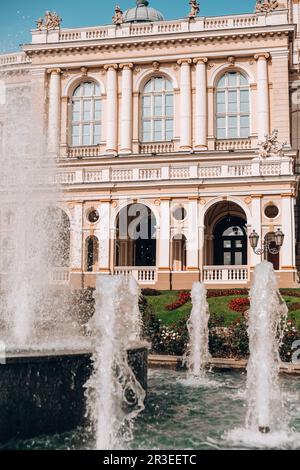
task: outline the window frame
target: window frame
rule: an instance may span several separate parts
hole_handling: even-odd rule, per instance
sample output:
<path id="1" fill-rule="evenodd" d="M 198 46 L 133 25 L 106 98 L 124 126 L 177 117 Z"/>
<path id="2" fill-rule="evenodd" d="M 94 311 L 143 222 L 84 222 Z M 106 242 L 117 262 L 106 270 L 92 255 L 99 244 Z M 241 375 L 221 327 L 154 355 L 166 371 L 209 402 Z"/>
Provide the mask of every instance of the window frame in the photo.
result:
<path id="1" fill-rule="evenodd" d="M 69 115 L 69 146 L 73 148 L 80 147 L 86 147 L 97 146 L 101 144 L 103 125 L 103 98 L 100 84 L 92 80 L 87 80 L 79 83 L 73 90 L 70 98 Z M 91 84 L 93 88 L 91 95 L 84 95 L 84 85 Z M 74 120 L 74 104 L 75 102 L 79 103 L 79 110 L 76 112 L 80 115 L 78 120 Z M 78 142 L 74 142 L 74 130 L 75 126 L 78 127 Z M 90 102 L 90 111 L 85 111 L 84 104 Z M 90 113 L 90 118 L 85 120 L 84 116 L 84 112 Z M 96 102 L 100 102 L 99 109 L 96 109 Z M 84 131 L 89 126 L 89 133 L 85 134 Z M 75 95 L 76 91 L 80 89 L 78 97 Z M 96 133 L 96 126 L 99 126 L 99 133 Z M 96 112 L 100 113 L 99 119 L 96 116 Z M 85 135 L 87 139 L 85 142 Z"/>
<path id="2" fill-rule="evenodd" d="M 171 78 L 164 75 L 153 75 L 145 81 L 140 94 L 140 143 L 173 142 L 174 140 L 175 126 L 175 96 L 173 83 Z M 150 97 L 150 107 L 146 107 L 150 109 L 150 114 L 147 116 L 144 115 L 144 97 Z M 155 97 L 162 97 L 161 102 L 161 114 L 155 114 Z M 167 104 L 167 96 L 172 96 L 172 112 L 169 116 L 166 111 L 168 107 Z M 161 138 L 155 138 L 155 123 L 161 123 Z M 150 122 L 149 138 L 145 139 L 144 122 Z M 158 78 L 163 80 L 163 85 L 161 90 L 155 90 L 155 82 Z M 149 83 L 152 83 L 150 91 L 145 91 L 145 89 Z M 167 127 L 168 122 L 172 123 L 169 130 Z M 167 138 L 168 133 L 171 133 L 171 138 Z M 167 88 L 167 81 L 170 85 L 170 89 Z"/>
<path id="3" fill-rule="evenodd" d="M 251 137 L 251 118 L 252 114 L 251 109 L 251 90 L 249 78 L 243 71 L 237 70 L 226 70 L 218 79 L 216 84 L 214 100 L 215 120 L 215 128 L 216 140 L 248 139 Z M 241 111 L 241 98 L 242 94 L 241 91 L 248 91 L 248 103 L 249 107 L 247 112 Z M 237 97 L 236 102 L 237 107 L 236 112 L 232 111 L 229 111 L 229 100 L 230 92 L 236 92 Z M 224 103 L 225 108 L 224 112 L 218 112 L 218 93 L 224 93 L 225 98 Z M 236 127 L 232 128 L 237 130 L 237 136 L 230 136 L 230 130 L 231 128 L 229 122 L 230 118 L 236 118 L 237 122 Z M 233 73 L 237 75 L 237 81 L 235 85 L 229 85 L 228 76 Z M 248 118 L 248 126 L 246 127 L 241 125 L 243 116 L 244 117 Z M 223 118 L 225 121 L 225 127 L 218 127 L 218 120 Z M 247 129 L 248 131 L 247 135 L 242 135 L 241 129 Z M 240 77 L 243 77 L 247 82 L 247 84 L 241 84 Z M 224 86 L 219 86 L 221 79 L 225 79 L 225 83 Z M 220 136 L 219 132 L 222 128 L 225 132 L 224 136 Z"/>

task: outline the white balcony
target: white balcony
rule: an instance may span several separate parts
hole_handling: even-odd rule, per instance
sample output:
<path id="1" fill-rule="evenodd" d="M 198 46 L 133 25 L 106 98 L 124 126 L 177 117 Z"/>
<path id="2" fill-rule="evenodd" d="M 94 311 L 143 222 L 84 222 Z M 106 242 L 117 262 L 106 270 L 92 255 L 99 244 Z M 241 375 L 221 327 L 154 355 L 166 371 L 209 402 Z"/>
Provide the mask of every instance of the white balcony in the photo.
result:
<path id="1" fill-rule="evenodd" d="M 225 283 L 234 284 L 247 283 L 249 280 L 249 270 L 248 266 L 203 266 L 203 279 L 204 283 L 210 284 L 211 283 L 216 284 L 221 283 L 219 284 Z"/>
<path id="2" fill-rule="evenodd" d="M 60 171 L 56 176 L 56 182 L 65 185 L 109 183 L 116 182 L 129 182 L 150 181 L 154 182 L 167 181 L 193 180 L 234 179 L 287 176 L 294 176 L 294 162 L 292 157 L 283 157 L 281 158 L 269 158 L 265 160 L 260 160 L 256 158 L 238 163 L 234 163 L 230 161 L 222 163 L 199 163 L 195 162 L 184 164 L 159 165 L 155 164 L 151 165 L 144 163 L 139 165 L 107 166 L 99 167 L 79 168 L 69 171 Z"/>
<path id="3" fill-rule="evenodd" d="M 114 270 L 114 274 L 117 275 L 122 275 L 126 276 L 133 275 L 133 276 L 140 285 L 153 285 L 156 283 L 157 279 L 157 272 L 156 267 L 129 267 L 125 266 L 127 267 L 115 267 Z"/>
<path id="4" fill-rule="evenodd" d="M 69 268 L 54 268 L 50 273 L 50 284 L 57 285 L 66 285 L 69 283 L 70 277 Z"/>

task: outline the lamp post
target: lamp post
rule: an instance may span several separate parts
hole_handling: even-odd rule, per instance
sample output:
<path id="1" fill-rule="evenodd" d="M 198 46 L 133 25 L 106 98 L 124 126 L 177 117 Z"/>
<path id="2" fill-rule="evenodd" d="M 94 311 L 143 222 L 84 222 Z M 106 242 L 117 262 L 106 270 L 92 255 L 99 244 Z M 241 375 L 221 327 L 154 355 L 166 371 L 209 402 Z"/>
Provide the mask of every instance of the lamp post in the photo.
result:
<path id="1" fill-rule="evenodd" d="M 283 244 L 285 235 L 280 229 L 276 229 L 278 230 L 272 235 L 274 236 L 270 239 L 266 238 L 262 243 L 262 248 L 257 248 L 259 240 L 259 236 L 257 232 L 253 230 L 249 237 L 250 244 L 255 254 L 260 255 L 264 253 L 266 260 L 268 253 L 278 255 Z M 272 248 L 270 244 L 275 241 L 276 247 Z"/>

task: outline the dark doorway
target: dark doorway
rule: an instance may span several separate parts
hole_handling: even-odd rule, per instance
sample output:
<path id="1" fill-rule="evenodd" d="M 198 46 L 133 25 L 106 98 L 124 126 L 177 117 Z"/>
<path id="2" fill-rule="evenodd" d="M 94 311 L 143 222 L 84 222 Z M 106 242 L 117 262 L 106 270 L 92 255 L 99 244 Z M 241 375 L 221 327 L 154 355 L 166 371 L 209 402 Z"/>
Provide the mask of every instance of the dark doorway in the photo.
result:
<path id="1" fill-rule="evenodd" d="M 216 226 L 214 232 L 214 265 L 247 265 L 247 237 L 245 225 L 245 221 L 241 218 L 233 216 L 227 216 L 220 221 Z"/>

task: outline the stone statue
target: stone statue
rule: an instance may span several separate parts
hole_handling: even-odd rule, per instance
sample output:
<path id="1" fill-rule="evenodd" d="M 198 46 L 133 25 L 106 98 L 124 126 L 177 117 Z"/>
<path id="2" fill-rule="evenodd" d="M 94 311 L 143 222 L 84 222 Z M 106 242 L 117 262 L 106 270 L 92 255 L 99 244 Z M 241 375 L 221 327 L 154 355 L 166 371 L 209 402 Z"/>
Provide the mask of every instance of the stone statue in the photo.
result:
<path id="1" fill-rule="evenodd" d="M 282 157 L 284 156 L 284 152 L 283 150 L 287 142 L 279 143 L 278 138 L 278 130 L 276 129 L 275 128 L 270 136 L 266 135 L 265 136 L 265 141 L 261 142 L 258 142 L 259 154 L 260 157 L 264 159 L 270 157 Z"/>
<path id="2" fill-rule="evenodd" d="M 193 19 L 199 14 L 200 10 L 200 4 L 196 1 L 198 0 L 190 0 L 189 3 L 191 7 L 191 10 L 189 14 L 189 18 L 192 19 Z"/>
<path id="3" fill-rule="evenodd" d="M 276 9 L 279 5 L 279 2 L 276 0 L 258 0 L 256 3 L 256 12 L 269 13 Z"/>
<path id="4" fill-rule="evenodd" d="M 120 6 L 117 5 L 115 8 L 115 14 L 112 19 L 113 20 L 113 24 L 117 25 L 121 25 L 123 22 L 123 12 L 120 7 Z"/>
<path id="5" fill-rule="evenodd" d="M 36 21 L 37 29 L 40 31 L 44 30 L 49 31 L 55 29 L 60 28 L 61 22 L 62 20 L 56 12 L 54 12 L 46 11 L 44 18 L 40 18 Z"/>

